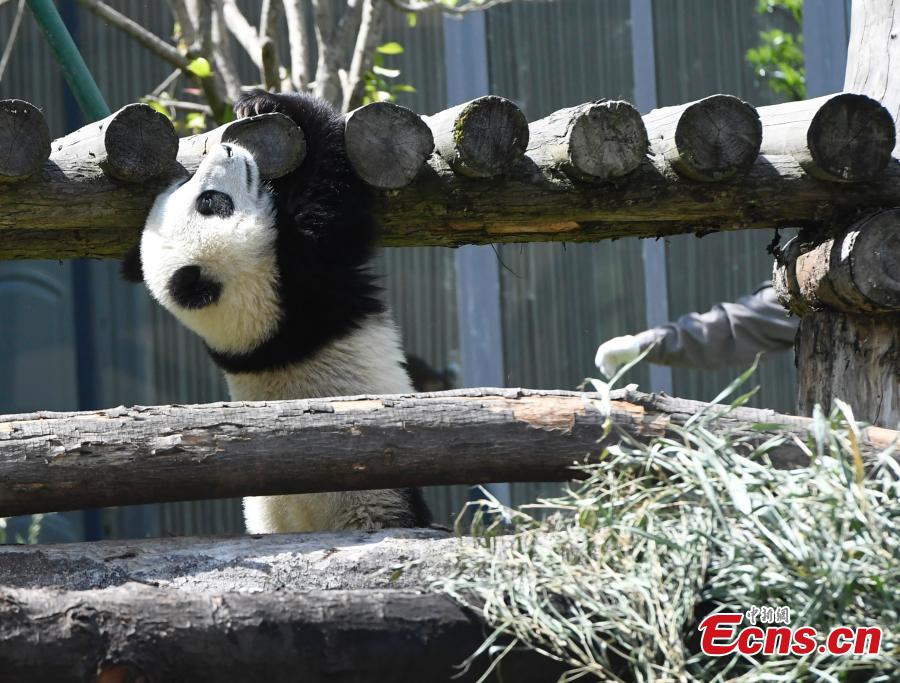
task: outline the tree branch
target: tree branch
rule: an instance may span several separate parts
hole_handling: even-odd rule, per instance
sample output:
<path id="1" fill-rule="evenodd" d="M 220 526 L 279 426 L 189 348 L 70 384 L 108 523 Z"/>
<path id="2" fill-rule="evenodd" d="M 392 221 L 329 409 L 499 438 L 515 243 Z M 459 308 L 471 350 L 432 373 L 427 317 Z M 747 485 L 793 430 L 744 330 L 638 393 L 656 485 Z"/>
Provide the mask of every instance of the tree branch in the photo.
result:
<path id="1" fill-rule="evenodd" d="M 336 48 L 332 40 L 332 36 L 334 0 L 312 0 L 315 24 L 315 33 L 318 51 L 318 56 L 314 84 L 314 94 L 331 103 L 338 108 L 342 106 L 342 90 L 339 73 L 340 63 Z"/>
<path id="2" fill-rule="evenodd" d="M 371 69 L 375 50 L 380 41 L 383 29 L 384 17 L 384 0 L 363 0 L 361 23 L 343 97 L 343 111 L 347 112 L 361 106 L 364 97 L 365 73 Z"/>
<path id="3" fill-rule="evenodd" d="M 181 69 L 186 69 L 191 60 L 186 56 L 180 53 L 177 49 L 142 26 L 99 0 L 78 0 L 79 3 L 91 12 L 112 26 L 122 31 L 149 50 L 168 63 Z"/>
<path id="4" fill-rule="evenodd" d="M 181 33 L 186 45 L 189 49 L 193 46 L 196 40 L 195 26 L 186 5 L 185 0 L 167 0 L 171 11 L 181 30 Z"/>
<path id="5" fill-rule="evenodd" d="M 2 57 L 0 57 L 0 82 L 1 82 L 18 35 L 25 9 L 25 0 L 19 0 L 19 3 L 6 44 L 3 51 Z"/>
<path id="6" fill-rule="evenodd" d="M 281 4 L 276 0 L 262 0 L 259 28 L 262 68 L 261 72 L 262 80 L 266 89 L 272 91 L 279 91 L 281 87 L 281 81 L 279 71 L 280 63 L 278 57 L 277 31 Z"/>
<path id="7" fill-rule="evenodd" d="M 215 62 L 216 71 L 220 74 L 229 100 L 233 103 L 241 96 L 241 83 L 236 65 L 233 61 L 230 36 L 225 22 L 223 10 L 223 0 L 214 0 L 212 11 L 211 34 L 212 51 Z"/>
<path id="8" fill-rule="evenodd" d="M 309 80 L 309 72 L 307 62 L 307 56 L 308 38 L 305 19 L 303 13 L 302 4 L 303 0 L 283 0 L 284 11 L 288 30 L 291 61 L 291 85 L 298 93 L 306 90 Z"/>
<path id="9" fill-rule="evenodd" d="M 223 11 L 225 22 L 229 30 L 251 59 L 256 67 L 262 72 L 262 57 L 259 36 L 255 28 L 247 21 L 234 0 L 224 0 Z"/>

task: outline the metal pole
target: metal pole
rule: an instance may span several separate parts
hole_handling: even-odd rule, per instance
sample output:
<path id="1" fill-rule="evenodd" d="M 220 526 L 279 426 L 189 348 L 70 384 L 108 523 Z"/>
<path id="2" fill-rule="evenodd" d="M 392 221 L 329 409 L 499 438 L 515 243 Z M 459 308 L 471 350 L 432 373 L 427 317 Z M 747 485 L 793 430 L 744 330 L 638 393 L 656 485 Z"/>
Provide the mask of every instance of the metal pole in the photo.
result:
<path id="1" fill-rule="evenodd" d="M 101 119 L 111 114 L 109 108 L 86 64 L 52 0 L 27 0 L 27 4 L 44 35 L 62 71 L 64 77 L 80 107 L 88 120 L 93 121 Z"/>

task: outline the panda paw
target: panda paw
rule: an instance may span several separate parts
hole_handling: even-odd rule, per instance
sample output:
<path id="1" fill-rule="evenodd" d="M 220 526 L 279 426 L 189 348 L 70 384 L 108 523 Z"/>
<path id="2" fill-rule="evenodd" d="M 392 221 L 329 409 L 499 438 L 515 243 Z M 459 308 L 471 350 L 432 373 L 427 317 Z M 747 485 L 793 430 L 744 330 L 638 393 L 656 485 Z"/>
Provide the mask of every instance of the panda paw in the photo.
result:
<path id="1" fill-rule="evenodd" d="M 275 112 L 281 112 L 283 109 L 281 99 L 278 95 L 259 89 L 255 89 L 244 94 L 234 103 L 234 111 L 237 118 L 244 118 L 252 116 Z"/>

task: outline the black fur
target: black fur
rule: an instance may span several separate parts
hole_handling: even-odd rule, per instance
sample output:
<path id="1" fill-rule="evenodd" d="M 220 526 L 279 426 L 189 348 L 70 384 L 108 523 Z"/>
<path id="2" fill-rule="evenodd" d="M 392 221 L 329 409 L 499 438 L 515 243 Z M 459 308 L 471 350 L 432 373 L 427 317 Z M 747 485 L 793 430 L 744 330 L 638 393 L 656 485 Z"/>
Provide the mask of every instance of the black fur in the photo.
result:
<path id="1" fill-rule="evenodd" d="M 253 372 L 279 368 L 307 358 L 328 343 L 355 329 L 367 316 L 385 311 L 378 289 L 368 268 L 377 235 L 377 224 L 372 215 L 371 191 L 353 172 L 345 151 L 342 117 L 321 100 L 302 94 L 274 94 L 256 89 L 244 95 L 234 106 L 239 117 L 278 111 L 288 116 L 303 130 L 307 145 L 306 158 L 297 170 L 270 182 L 276 206 L 277 252 L 281 300 L 284 316 L 275 335 L 251 352 L 244 354 L 222 354 L 209 349 L 213 360 L 226 371 L 233 373 Z"/>
<path id="2" fill-rule="evenodd" d="M 122 276 L 126 281 L 139 283 L 143 281 L 143 273 L 140 252 L 140 244 L 138 243 L 130 248 L 126 253 L 123 258 L 120 265 L 120 272 Z"/>
<path id="3" fill-rule="evenodd" d="M 196 265 L 190 265 L 179 268 L 170 278 L 167 287 L 171 297 L 181 307 L 187 309 L 199 309 L 215 303 L 220 298 L 222 291 L 221 283 L 204 275 L 200 267 Z"/>
<path id="4" fill-rule="evenodd" d="M 427 527 L 431 525 L 433 521 L 433 517 L 421 491 L 419 488 L 407 488 L 402 491 L 407 500 L 413 519 L 413 526 L 418 527 Z"/>

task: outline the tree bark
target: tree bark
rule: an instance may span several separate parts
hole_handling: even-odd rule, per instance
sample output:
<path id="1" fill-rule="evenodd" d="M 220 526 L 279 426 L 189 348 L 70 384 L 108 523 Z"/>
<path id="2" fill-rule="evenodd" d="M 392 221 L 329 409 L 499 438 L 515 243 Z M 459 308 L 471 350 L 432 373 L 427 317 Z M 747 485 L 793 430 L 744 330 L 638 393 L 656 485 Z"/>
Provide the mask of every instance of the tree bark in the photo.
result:
<path id="1" fill-rule="evenodd" d="M 839 235 L 809 248 L 796 238 L 786 245 L 775 268 L 774 280 L 781 303 L 796 315 L 806 315 L 818 310 L 830 310 L 853 314 L 884 313 L 900 313 L 900 209 L 891 209 L 874 213 Z"/>
<path id="2" fill-rule="evenodd" d="M 623 176 L 636 169 L 645 158 L 649 144 L 646 129 L 638 111 L 629 103 L 621 101 L 599 101 L 561 110 L 529 125 L 529 139 L 528 154 L 540 167 L 556 167 L 574 179 L 592 181 L 604 181 Z"/>
<path id="3" fill-rule="evenodd" d="M 312 590 L 423 589 L 452 570 L 452 553 L 462 544 L 472 543 L 472 539 L 452 537 L 447 531 L 432 529 L 391 529 L 374 532 L 315 533 L 250 535 L 226 537 L 181 537 L 41 545 L 0 545 L 0 586 L 15 588 L 39 588 L 70 591 L 82 591 L 113 587 L 132 582 L 195 593 L 218 594 L 232 592 L 252 593 L 300 592 Z"/>
<path id="4" fill-rule="evenodd" d="M 507 99 L 495 96 L 484 96 L 425 118 L 434 136 L 436 150 L 456 173 L 473 178 L 489 178 L 503 174 L 521 160 L 528 145 L 529 133 L 527 121 L 519 108 Z"/>
<path id="5" fill-rule="evenodd" d="M 586 461 L 620 438 L 617 430 L 604 437 L 606 417 L 596 395 L 571 392 L 540 392 L 516 389 L 480 389 L 417 395 L 375 396 L 272 402 L 121 408 L 85 413 L 40 413 L 0 418 L 0 516 L 117 505 L 255 495 L 501 481 L 567 481 L 579 475 L 572 465 Z M 705 404 L 621 389 L 610 405 L 610 417 L 619 430 L 642 442 L 665 434 L 670 425 L 680 425 L 701 409 L 720 413 L 719 428 L 737 430 L 756 444 L 775 434 L 792 433 L 807 439 L 809 420 L 753 409 L 729 411 Z M 803 449 L 790 442 L 771 456 L 777 466 L 803 464 Z M 870 428 L 864 439 L 866 452 L 887 447 L 898 433 Z"/>
<path id="6" fill-rule="evenodd" d="M 19 100 L 0 100 L 0 150 L 4 150 L 0 162 L 0 189 L 4 183 L 11 183 L 26 179 L 39 171 L 50 155 L 50 138 L 48 126 L 42 113 L 30 103 Z"/>
<path id="7" fill-rule="evenodd" d="M 145 104 L 129 104 L 104 119 L 89 124 L 52 143 L 52 161 L 59 164 L 64 158 L 79 159 L 91 159 L 108 177 L 128 182 L 136 183 L 172 173 L 179 147 L 178 138 L 171 122 L 168 118 Z"/>
<path id="8" fill-rule="evenodd" d="M 876 316 L 856 315 L 822 311 L 802 317 L 796 345 L 796 360 L 798 368 L 798 411 L 807 415 L 816 403 L 828 407 L 835 397 L 848 401 L 858 419 L 891 428 L 900 426 L 900 317 L 896 314 Z M 900 46 L 895 27 L 900 25 L 900 3 L 895 0 L 855 0 L 852 7 L 851 32 L 844 90 L 867 95 L 882 104 L 894 118 L 895 126 L 900 109 L 900 70 L 891 67 L 900 57 Z M 871 245 L 874 250 L 896 254 L 896 236 L 887 234 L 882 243 Z M 871 275 L 866 271 L 854 273 L 854 282 L 867 281 Z M 818 241 L 827 244 L 832 235 L 825 234 Z M 836 221 L 836 226 L 846 225 L 851 221 Z M 897 167 L 895 160 L 887 168 Z M 869 205 L 871 211 L 881 205 Z M 864 267 L 870 267 L 871 261 L 866 261 Z M 896 281 L 896 269 L 891 278 Z M 876 270 L 871 277 L 878 277 Z"/>
<path id="9" fill-rule="evenodd" d="M 679 174 L 697 181 L 719 181 L 749 169 L 757 158 L 762 138 L 761 124 L 756 109 L 734 96 L 718 94 L 690 103 L 657 109 L 646 115 L 644 119 L 653 152 L 665 158 Z"/>
<path id="10" fill-rule="evenodd" d="M 431 131 L 418 115 L 408 109 L 389 102 L 376 102 L 364 106 L 346 115 L 345 142 L 348 156 L 358 176 L 372 187 L 386 190 L 401 188 L 411 183 L 421 170 L 434 149 L 434 141 Z"/>
<path id="11" fill-rule="evenodd" d="M 34 589 L 0 589 L 0 662 L 5 680 L 38 683 L 153 681 L 247 681 L 410 682 L 450 680 L 459 664 L 479 647 L 487 629 L 474 614 L 442 595 L 398 590 L 280 592 L 256 595 L 235 593 L 207 595 L 130 583 L 117 587 L 93 591 L 62 592 Z M 555 662 L 528 651 L 516 651 L 503 663 L 504 680 L 543 682 L 556 679 L 562 671 Z M 482 661 L 459 680 L 475 681 L 489 662 Z"/>
<path id="12" fill-rule="evenodd" d="M 761 152 L 765 154 L 791 154 L 808 173 L 824 180 L 848 182 L 861 182 L 877 177 L 890 160 L 895 141 L 894 119 L 880 103 L 864 95 L 849 93 L 840 93 L 814 99 L 758 108 L 763 127 Z"/>

